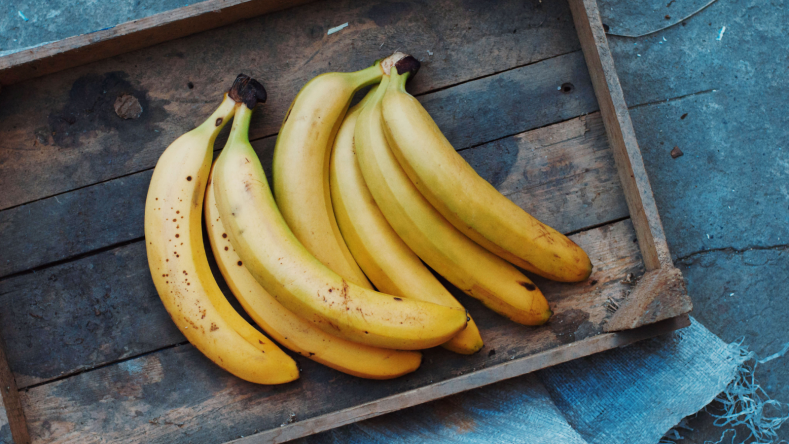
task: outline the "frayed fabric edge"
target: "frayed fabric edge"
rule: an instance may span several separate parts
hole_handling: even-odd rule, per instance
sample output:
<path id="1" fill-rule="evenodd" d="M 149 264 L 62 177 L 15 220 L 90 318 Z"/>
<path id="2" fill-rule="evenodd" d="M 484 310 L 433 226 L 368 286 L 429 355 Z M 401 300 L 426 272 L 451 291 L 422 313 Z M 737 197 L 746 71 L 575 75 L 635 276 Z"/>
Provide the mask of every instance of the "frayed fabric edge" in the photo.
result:
<path id="1" fill-rule="evenodd" d="M 772 399 L 755 380 L 755 371 L 761 361 L 758 361 L 754 352 L 750 351 L 743 345 L 744 339 L 728 345 L 733 360 L 738 366 L 733 378 L 724 390 L 713 401 L 719 402 L 723 410 L 718 414 L 705 407 L 705 411 L 715 418 L 713 424 L 724 429 L 718 441 L 705 441 L 705 444 L 722 444 L 726 442 L 734 443 L 737 435 L 735 427 L 744 426 L 751 432 L 741 443 L 753 439 L 752 444 L 786 443 L 786 441 L 777 441 L 777 431 L 789 418 L 789 404 Z M 681 434 L 682 430 L 692 430 L 684 420 L 668 431 L 658 444 L 675 444 L 684 438 Z"/>

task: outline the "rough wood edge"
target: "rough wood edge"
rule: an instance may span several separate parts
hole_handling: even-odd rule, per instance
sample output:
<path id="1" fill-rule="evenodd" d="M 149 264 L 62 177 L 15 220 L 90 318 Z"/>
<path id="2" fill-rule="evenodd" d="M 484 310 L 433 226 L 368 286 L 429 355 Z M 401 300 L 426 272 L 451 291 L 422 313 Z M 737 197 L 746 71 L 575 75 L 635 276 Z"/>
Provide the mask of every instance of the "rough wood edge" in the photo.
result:
<path id="1" fill-rule="evenodd" d="M 399 410 L 529 373 L 544 368 L 619 347 L 686 327 L 691 324 L 688 315 L 681 316 L 640 328 L 616 333 L 606 333 L 539 353 L 456 377 L 437 383 L 398 394 L 360 405 L 291 424 L 283 427 L 268 430 L 246 437 L 231 441 L 225 444 L 281 443 Z"/>
<path id="2" fill-rule="evenodd" d="M 111 28 L 71 37 L 54 42 L 26 49 L 0 58 L 0 84 L 8 85 L 150 46 L 230 24 L 234 22 L 277 11 L 310 2 L 315 0 L 208 0 L 203 2 L 157 14 L 118 25 Z"/>
<path id="3" fill-rule="evenodd" d="M 596 0 L 568 0 L 581 45 L 615 159 L 620 179 L 647 270 L 655 270 L 672 263 L 665 235 L 630 117 L 600 17 Z"/>
<path id="4" fill-rule="evenodd" d="M 8 422 L 13 440 L 17 444 L 27 444 L 31 443 L 30 437 L 16 382 L 7 360 L 4 340 L 0 336 L 0 394 L 5 407 Z"/>
<path id="5" fill-rule="evenodd" d="M 633 290 L 623 302 L 602 329 L 606 332 L 612 332 L 636 328 L 692 312 L 692 302 L 688 295 L 683 277 L 679 270 L 671 266 L 667 266 L 657 270 L 650 271 L 641 277 Z"/>

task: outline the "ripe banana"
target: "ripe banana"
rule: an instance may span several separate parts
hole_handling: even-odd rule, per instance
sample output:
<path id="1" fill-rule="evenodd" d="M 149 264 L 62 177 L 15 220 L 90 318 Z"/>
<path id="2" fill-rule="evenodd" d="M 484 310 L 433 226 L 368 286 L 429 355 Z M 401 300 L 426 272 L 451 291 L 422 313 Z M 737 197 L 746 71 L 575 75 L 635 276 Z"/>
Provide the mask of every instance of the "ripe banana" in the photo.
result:
<path id="1" fill-rule="evenodd" d="M 426 301 L 452 307 L 462 308 L 459 302 L 446 290 L 421 261 L 396 234 L 378 208 L 364 181 L 354 150 L 354 132 L 358 116 L 362 108 L 375 92 L 373 88 L 361 102 L 349 110 L 337 134 L 332 152 L 330 168 L 330 184 L 332 203 L 340 230 L 349 248 L 360 267 L 379 290 L 388 294 Z M 477 352 L 484 345 L 474 321 L 470 320 L 466 328 L 442 346 L 460 354 L 471 354 Z"/>
<path id="2" fill-rule="evenodd" d="M 401 351 L 372 347 L 351 342 L 328 334 L 286 309 L 260 285 L 244 266 L 237 266 L 240 259 L 229 240 L 217 207 L 211 178 L 209 178 L 204 207 L 204 211 L 208 235 L 214 256 L 221 272 L 231 290 L 245 310 L 260 327 L 280 344 L 301 355 L 342 372 L 363 378 L 374 379 L 391 379 L 415 371 L 421 363 L 421 353 L 413 351 Z"/>
<path id="3" fill-rule="evenodd" d="M 351 341 L 373 346 L 406 350 L 423 349 L 444 343 L 466 326 L 467 316 L 464 310 L 382 294 L 353 284 L 329 269 L 308 252 L 291 231 L 277 208 L 259 160 L 248 141 L 248 130 L 251 110 L 243 106 L 239 106 L 227 144 L 214 165 L 213 184 L 220 216 L 231 242 L 240 258 L 237 266 L 245 265 L 258 282 L 285 307 L 322 330 Z"/>
<path id="4" fill-rule="evenodd" d="M 157 162 L 147 196 L 145 212 L 145 238 L 149 265 L 156 288 L 169 314 L 184 335 L 197 349 L 222 368 L 245 380 L 262 384 L 280 384 L 298 379 L 299 372 L 295 362 L 272 342 L 247 322 L 233 309 L 220 290 L 209 268 L 202 237 L 201 221 L 203 197 L 213 154 L 213 144 L 218 133 L 233 115 L 236 105 L 251 83 L 248 77 L 240 75 L 219 108 L 201 125 L 180 137 L 168 147 Z"/>
<path id="5" fill-rule="evenodd" d="M 295 236 L 311 254 L 330 269 L 352 283 L 371 289 L 370 283 L 359 268 L 340 234 L 331 203 L 328 179 L 330 151 L 338 128 L 347 110 L 354 93 L 361 88 L 379 81 L 383 72 L 379 61 L 372 66 L 356 72 L 348 73 L 333 72 L 320 75 L 309 81 L 296 96 L 287 113 L 276 141 L 273 163 L 273 189 L 277 204 L 283 217 Z"/>
<path id="6" fill-rule="evenodd" d="M 504 260 L 486 250 L 461 233 L 430 205 L 410 180 L 394 156 L 386 141 L 381 114 L 381 103 L 385 92 L 384 85 L 389 80 L 385 77 L 374 98 L 365 105 L 358 118 L 355 131 L 356 155 L 366 183 L 379 208 L 391 226 L 409 248 L 431 267 L 464 292 L 480 300 L 491 309 L 516 322 L 528 325 L 538 325 L 546 322 L 552 313 L 543 295 L 529 279 Z M 414 66 L 417 60 L 407 58 L 400 61 L 397 66 L 408 68 L 409 59 Z"/>
<path id="7" fill-rule="evenodd" d="M 382 113 L 388 142 L 399 162 L 411 180 L 430 203 L 459 230 L 486 249 L 520 267 L 550 279 L 565 282 L 583 281 L 591 275 L 592 265 L 586 253 L 567 237 L 533 217 L 504 196 L 485 180 L 458 154 L 420 103 L 404 90 L 408 73 L 401 75 L 394 70 L 383 103 Z"/>

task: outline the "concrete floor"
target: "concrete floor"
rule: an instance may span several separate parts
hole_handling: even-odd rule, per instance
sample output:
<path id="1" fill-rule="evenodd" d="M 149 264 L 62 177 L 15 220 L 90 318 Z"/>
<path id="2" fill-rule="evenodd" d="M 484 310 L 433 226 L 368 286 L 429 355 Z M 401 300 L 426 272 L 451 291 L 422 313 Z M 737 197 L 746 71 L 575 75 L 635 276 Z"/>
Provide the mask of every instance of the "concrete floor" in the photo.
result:
<path id="1" fill-rule="evenodd" d="M 670 27 L 640 38 L 608 36 L 675 262 L 685 275 L 695 308 L 694 317 L 727 342 L 743 340 L 761 358 L 781 350 L 789 340 L 789 289 L 789 93 L 784 85 L 789 78 L 789 1 L 720 0 L 687 19 L 678 21 L 705 4 L 709 0 L 627 2 L 623 0 L 600 0 L 603 18 L 611 33 L 638 34 L 679 22 Z M 51 0 L 47 2 L 0 0 L 0 51 L 16 49 L 99 29 L 193 2 L 170 0 Z M 789 402 L 789 355 L 759 366 L 756 376 L 769 395 Z M 684 433 L 685 442 L 699 443 L 720 438 L 720 429 L 713 427 L 710 416 L 702 413 L 688 422 L 696 431 Z M 675 160 L 668 154 L 677 145 L 685 154 Z M 784 426 L 780 437 L 789 440 L 789 426 Z"/>

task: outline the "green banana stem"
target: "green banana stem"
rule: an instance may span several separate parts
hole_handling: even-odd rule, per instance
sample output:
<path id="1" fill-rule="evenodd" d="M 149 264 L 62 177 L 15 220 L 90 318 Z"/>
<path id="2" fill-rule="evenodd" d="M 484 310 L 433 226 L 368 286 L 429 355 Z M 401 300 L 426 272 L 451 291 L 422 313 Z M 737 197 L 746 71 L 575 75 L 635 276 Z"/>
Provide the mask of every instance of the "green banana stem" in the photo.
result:
<path id="1" fill-rule="evenodd" d="M 390 77 L 388 89 L 401 91 L 405 93 L 405 85 L 407 81 L 411 75 L 411 71 L 407 71 L 403 74 L 399 74 L 397 69 L 392 69 L 389 77 Z"/>
<path id="2" fill-rule="evenodd" d="M 359 85 L 358 89 L 377 83 L 380 81 L 383 75 L 383 71 L 380 65 L 380 61 L 376 61 L 373 66 L 354 72 L 348 74 L 351 78 L 353 83 Z"/>
<path id="3" fill-rule="evenodd" d="M 249 141 L 248 137 L 251 118 L 253 111 L 243 103 L 238 103 L 236 106 L 235 116 L 226 146 L 229 147 L 239 145 L 248 145 Z"/>
<path id="4" fill-rule="evenodd" d="M 369 103 L 373 105 L 376 103 L 380 102 L 388 89 L 389 86 L 392 82 L 390 76 L 384 75 L 379 85 L 370 99 Z"/>

